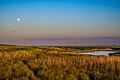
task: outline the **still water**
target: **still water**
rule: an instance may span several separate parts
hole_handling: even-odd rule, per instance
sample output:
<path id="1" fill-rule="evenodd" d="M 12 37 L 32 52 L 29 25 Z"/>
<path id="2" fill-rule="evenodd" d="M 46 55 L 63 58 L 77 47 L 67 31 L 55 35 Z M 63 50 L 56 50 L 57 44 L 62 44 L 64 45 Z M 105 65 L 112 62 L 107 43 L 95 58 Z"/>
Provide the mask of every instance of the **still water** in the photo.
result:
<path id="1" fill-rule="evenodd" d="M 116 51 L 93 51 L 95 52 L 90 52 L 80 53 L 78 54 L 82 54 L 95 55 L 108 55 L 110 53 L 114 53 Z"/>
<path id="2" fill-rule="evenodd" d="M 120 45 L 120 38 L 35 38 L 33 39 L 24 39 L 18 40 L 20 39 L 16 40 L 18 39 L 14 40 L 1 40 L 0 38 L 0 44 L 13 44 L 27 46 L 44 46 L 42 45 L 47 46 L 82 46 L 80 45 L 87 46 L 94 46 L 99 45 L 97 46 L 102 45 L 108 45 L 106 46 L 111 45 Z"/>

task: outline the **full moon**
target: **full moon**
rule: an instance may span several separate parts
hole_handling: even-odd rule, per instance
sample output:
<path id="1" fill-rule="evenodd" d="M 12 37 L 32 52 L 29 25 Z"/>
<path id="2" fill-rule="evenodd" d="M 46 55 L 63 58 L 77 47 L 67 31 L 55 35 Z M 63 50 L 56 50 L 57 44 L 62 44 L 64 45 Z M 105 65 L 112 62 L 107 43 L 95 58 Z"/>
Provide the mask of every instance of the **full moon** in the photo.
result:
<path id="1" fill-rule="evenodd" d="M 17 21 L 20 21 L 20 18 L 17 18 Z"/>

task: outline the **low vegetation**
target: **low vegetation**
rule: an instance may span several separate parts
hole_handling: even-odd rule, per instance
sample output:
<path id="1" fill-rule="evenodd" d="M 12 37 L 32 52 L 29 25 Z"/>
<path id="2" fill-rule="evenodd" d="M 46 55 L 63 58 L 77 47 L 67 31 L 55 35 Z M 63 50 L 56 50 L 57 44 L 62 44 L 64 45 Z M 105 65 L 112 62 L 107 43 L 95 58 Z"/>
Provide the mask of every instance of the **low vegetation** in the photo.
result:
<path id="1" fill-rule="evenodd" d="M 93 56 L 87 55 L 75 54 L 76 51 L 84 51 L 94 49 L 104 49 L 108 48 L 110 49 L 114 47 L 118 48 L 120 46 L 101 47 L 75 47 L 65 46 L 67 47 L 60 46 L 56 47 L 50 46 L 28 46 L 24 47 L 26 46 L 5 45 L 1 45 L 0 48 L 0 80 L 120 80 L 120 57 L 118 56 Z"/>

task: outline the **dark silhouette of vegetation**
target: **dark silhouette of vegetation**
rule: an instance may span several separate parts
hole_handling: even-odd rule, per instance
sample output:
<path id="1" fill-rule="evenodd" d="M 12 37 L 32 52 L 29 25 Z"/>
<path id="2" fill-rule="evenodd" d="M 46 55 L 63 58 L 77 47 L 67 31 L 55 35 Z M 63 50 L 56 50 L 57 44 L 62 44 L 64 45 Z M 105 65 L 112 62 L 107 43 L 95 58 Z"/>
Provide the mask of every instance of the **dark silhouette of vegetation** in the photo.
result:
<path id="1" fill-rule="evenodd" d="M 110 53 L 107 55 L 114 56 L 120 56 L 120 52 L 115 52 L 117 53 Z"/>

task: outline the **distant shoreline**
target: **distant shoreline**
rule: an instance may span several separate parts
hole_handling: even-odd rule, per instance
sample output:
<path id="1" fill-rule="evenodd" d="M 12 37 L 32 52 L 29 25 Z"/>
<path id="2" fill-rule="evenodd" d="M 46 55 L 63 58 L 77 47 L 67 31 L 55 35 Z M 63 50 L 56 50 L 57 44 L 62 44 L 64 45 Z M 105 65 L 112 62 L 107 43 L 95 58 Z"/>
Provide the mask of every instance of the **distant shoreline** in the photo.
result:
<path id="1" fill-rule="evenodd" d="M 68 44 L 14 44 L 10 43 L 10 45 L 9 43 L 5 44 L 7 43 L 1 43 L 0 45 L 6 45 L 11 46 L 9 45 L 15 46 L 120 46 L 120 44 L 115 45 L 117 44 L 77 44 L 79 45 L 72 44 L 66 45 Z"/>

